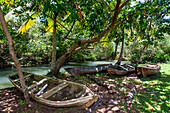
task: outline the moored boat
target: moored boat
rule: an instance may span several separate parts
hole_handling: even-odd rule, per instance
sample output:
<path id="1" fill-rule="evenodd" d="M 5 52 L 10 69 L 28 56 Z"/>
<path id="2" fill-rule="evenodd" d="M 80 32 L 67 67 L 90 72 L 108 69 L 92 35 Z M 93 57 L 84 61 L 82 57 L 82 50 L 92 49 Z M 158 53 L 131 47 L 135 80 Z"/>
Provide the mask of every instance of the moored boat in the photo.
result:
<path id="1" fill-rule="evenodd" d="M 66 71 L 72 76 L 81 76 L 79 75 L 94 73 L 102 71 L 106 71 L 109 67 L 110 66 L 113 64 L 99 64 L 101 65 L 89 66 L 76 67 L 72 68 L 65 68 Z"/>
<path id="2" fill-rule="evenodd" d="M 120 75 L 125 75 L 135 72 L 135 68 L 134 65 L 130 64 L 119 65 L 115 64 L 117 65 L 109 66 L 109 68 L 107 70 L 109 74 Z"/>
<path id="3" fill-rule="evenodd" d="M 137 67 L 138 71 L 142 73 L 143 77 L 145 77 L 157 74 L 158 73 L 159 73 L 160 68 L 161 70 L 161 66 L 156 64 L 147 64 L 143 65 L 140 65 Z"/>
<path id="4" fill-rule="evenodd" d="M 24 77 L 26 85 L 27 85 L 29 93 L 32 98 L 38 102 L 49 106 L 56 107 L 66 107 L 77 106 L 81 106 L 85 108 L 90 106 L 91 105 L 95 102 L 96 102 L 99 96 L 99 95 L 94 94 L 89 88 L 82 84 L 77 83 L 69 81 L 59 79 L 55 79 L 48 77 L 38 75 L 30 73 L 24 72 L 23 73 Z M 22 89 L 20 83 L 19 78 L 17 73 L 13 73 L 8 77 L 9 79 L 15 87 L 21 91 L 22 91 Z"/>

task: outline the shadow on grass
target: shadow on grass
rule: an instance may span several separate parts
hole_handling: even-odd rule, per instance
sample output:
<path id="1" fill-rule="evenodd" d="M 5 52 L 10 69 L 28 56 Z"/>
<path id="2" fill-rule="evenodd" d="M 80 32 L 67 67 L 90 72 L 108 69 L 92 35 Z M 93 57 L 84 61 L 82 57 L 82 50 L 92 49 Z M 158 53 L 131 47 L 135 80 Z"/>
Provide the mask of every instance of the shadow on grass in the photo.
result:
<path id="1" fill-rule="evenodd" d="M 148 89 L 144 91 L 143 90 L 139 91 L 137 91 L 134 97 L 132 105 L 133 106 L 132 109 L 135 109 L 140 112 L 170 112 L 170 91 L 169 93 L 170 88 L 170 86 L 169 88 L 170 82 L 169 84 L 170 79 L 169 75 L 168 75 L 164 73 L 157 73 L 159 74 L 150 77 L 144 78 L 141 77 L 140 79 L 141 81 L 141 85 L 145 86 Z"/>

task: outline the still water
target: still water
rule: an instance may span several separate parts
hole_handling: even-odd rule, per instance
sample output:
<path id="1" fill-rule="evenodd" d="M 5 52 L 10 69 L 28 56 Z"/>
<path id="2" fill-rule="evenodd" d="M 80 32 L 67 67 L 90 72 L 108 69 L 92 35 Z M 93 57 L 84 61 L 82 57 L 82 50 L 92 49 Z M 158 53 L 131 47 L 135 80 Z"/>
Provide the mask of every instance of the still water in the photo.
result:
<path id="1" fill-rule="evenodd" d="M 0 69 L 0 89 L 7 88 L 7 87 L 11 87 L 13 86 L 11 82 L 8 79 L 8 75 L 9 75 L 17 71 L 16 68 L 8 68 L 6 69 Z M 99 64 L 111 64 L 109 63 L 115 64 L 116 61 L 86 61 L 88 62 L 80 63 L 70 62 L 66 64 L 61 67 L 60 72 L 66 71 L 63 69 L 69 67 L 85 66 L 91 66 Z M 42 65 L 44 66 L 40 66 L 26 67 L 22 67 L 22 70 L 26 72 L 34 73 L 40 75 L 46 75 L 50 70 L 50 65 Z M 127 61 L 123 61 L 122 64 L 127 63 L 128 63 Z"/>

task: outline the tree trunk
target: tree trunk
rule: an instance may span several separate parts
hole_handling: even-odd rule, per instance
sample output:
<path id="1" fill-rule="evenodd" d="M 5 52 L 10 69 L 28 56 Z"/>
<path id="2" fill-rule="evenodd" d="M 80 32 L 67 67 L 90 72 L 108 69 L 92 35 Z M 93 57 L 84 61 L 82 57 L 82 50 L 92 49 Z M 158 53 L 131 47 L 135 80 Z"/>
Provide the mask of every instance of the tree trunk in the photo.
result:
<path id="1" fill-rule="evenodd" d="M 124 29 L 122 29 L 123 38 L 122 42 L 120 55 L 116 64 L 120 65 L 121 63 L 123 53 L 124 47 Z"/>
<path id="2" fill-rule="evenodd" d="M 77 42 L 74 46 L 67 50 L 67 51 L 64 55 L 57 59 L 56 63 L 55 64 L 55 68 L 52 72 L 51 71 L 52 75 L 58 76 L 56 74 L 58 73 L 61 67 L 65 62 L 67 58 L 68 58 L 71 53 L 75 52 L 77 48 L 78 48 L 80 44 L 78 44 L 82 42 Z"/>
<path id="3" fill-rule="evenodd" d="M 82 46 L 85 44 L 88 44 L 100 41 L 102 37 L 110 31 L 115 26 L 118 15 L 121 8 L 125 6 L 124 5 L 128 3 L 130 0 L 127 0 L 127 2 L 120 6 L 121 0 L 117 0 L 117 4 L 116 4 L 114 16 L 113 15 L 112 20 L 109 26 L 104 30 L 103 29 L 103 33 L 102 31 L 101 34 L 96 37 L 88 39 L 78 41 L 75 45 L 71 48 L 62 56 L 56 61 L 55 66 L 55 70 L 51 71 L 53 75 L 56 75 L 59 71 L 59 70 L 64 63 L 65 61 L 69 56 L 69 55 L 75 51 L 80 50 L 79 48 L 78 50 L 78 47 L 83 48 Z"/>
<path id="4" fill-rule="evenodd" d="M 118 45 L 120 43 L 116 42 L 115 50 L 114 53 L 113 60 L 115 60 L 117 55 L 117 51 Z"/>
<path id="5" fill-rule="evenodd" d="M 143 48 L 141 52 L 140 53 L 139 59 L 137 61 L 135 67 L 135 72 L 137 76 L 137 70 L 138 64 L 142 56 L 147 45 L 146 43 L 145 43 Z M 149 32 L 151 28 L 151 22 L 150 20 L 148 27 L 147 36 L 148 41 L 149 39 Z"/>
<path id="6" fill-rule="evenodd" d="M 7 27 L 4 17 L 3 13 L 1 9 L 1 6 L 0 8 L 0 20 L 2 24 L 2 27 L 8 40 L 9 48 L 10 55 L 12 58 L 14 62 L 17 69 L 17 70 L 19 77 L 22 89 L 23 89 L 24 96 L 27 102 L 29 101 L 28 89 L 25 83 L 21 67 L 19 62 L 15 54 L 14 50 L 14 46 L 12 38 Z"/>
<path id="7" fill-rule="evenodd" d="M 140 53 L 139 59 L 137 61 L 135 65 L 135 72 L 137 76 L 137 70 L 138 64 L 144 52 L 146 45 L 146 43 Z"/>
<path id="8" fill-rule="evenodd" d="M 53 32 L 53 44 L 52 55 L 51 68 L 51 72 L 54 72 L 55 70 L 56 56 L 56 18 L 57 16 L 55 12 L 54 15 L 54 19 Z"/>

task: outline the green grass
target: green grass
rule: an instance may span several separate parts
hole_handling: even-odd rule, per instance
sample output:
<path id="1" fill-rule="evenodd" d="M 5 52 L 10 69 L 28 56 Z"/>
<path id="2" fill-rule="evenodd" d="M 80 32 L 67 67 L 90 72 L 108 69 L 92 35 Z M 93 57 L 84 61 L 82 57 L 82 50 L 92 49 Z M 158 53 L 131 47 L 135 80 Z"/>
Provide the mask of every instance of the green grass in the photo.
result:
<path id="1" fill-rule="evenodd" d="M 159 74 L 156 76 L 149 77 L 145 78 L 140 78 L 140 80 L 132 80 L 131 82 L 135 84 L 139 84 L 144 86 L 148 89 L 144 91 L 143 90 L 139 91 L 136 92 L 132 102 L 133 108 L 137 110 L 135 111 L 142 112 L 149 112 L 147 113 L 153 112 L 157 112 L 166 113 L 170 112 L 170 63 L 168 64 L 159 64 L 161 65 L 161 69 Z"/>

